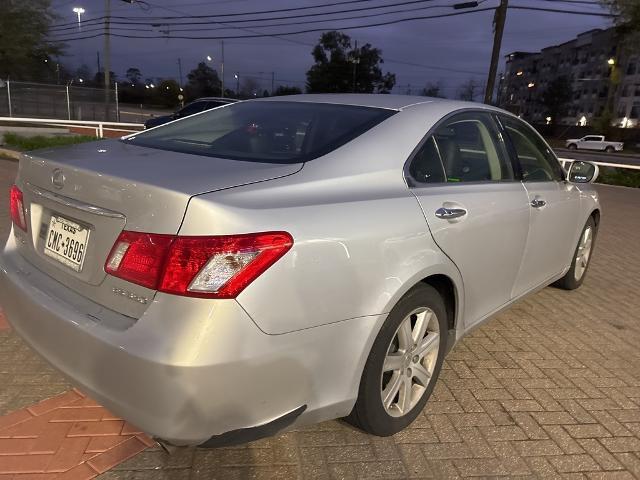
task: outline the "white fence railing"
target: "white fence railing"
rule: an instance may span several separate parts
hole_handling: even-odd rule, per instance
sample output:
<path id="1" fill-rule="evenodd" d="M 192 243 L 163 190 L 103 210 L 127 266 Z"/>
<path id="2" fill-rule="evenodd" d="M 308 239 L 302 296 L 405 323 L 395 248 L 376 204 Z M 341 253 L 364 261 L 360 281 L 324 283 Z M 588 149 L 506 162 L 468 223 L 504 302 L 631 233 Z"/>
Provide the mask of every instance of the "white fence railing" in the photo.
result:
<path id="1" fill-rule="evenodd" d="M 24 118 L 10 117 L 0 117 L 0 125 L 4 123 L 47 126 L 58 127 L 71 127 L 90 128 L 94 130 L 96 138 L 103 138 L 105 131 L 112 131 L 133 133 L 142 130 L 145 125 L 138 123 L 106 122 L 100 121 L 61 120 L 57 119 Z"/>
<path id="2" fill-rule="evenodd" d="M 640 165 L 622 164 L 607 162 L 591 161 L 587 162 L 595 164 L 599 167 L 611 167 L 628 169 L 635 170 L 640 170 Z M 558 158 L 563 168 L 567 171 L 571 163 L 575 161 L 580 161 L 580 160 L 565 158 Z"/>

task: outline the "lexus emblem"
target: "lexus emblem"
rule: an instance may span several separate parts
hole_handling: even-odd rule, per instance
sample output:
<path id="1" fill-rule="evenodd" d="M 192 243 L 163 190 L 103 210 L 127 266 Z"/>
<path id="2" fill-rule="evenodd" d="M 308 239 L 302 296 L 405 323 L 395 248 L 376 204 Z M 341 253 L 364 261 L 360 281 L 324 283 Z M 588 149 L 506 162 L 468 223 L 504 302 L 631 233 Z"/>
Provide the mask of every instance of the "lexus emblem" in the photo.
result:
<path id="1" fill-rule="evenodd" d="M 63 189 L 66 178 L 62 170 L 60 169 L 54 169 L 51 177 L 51 181 L 54 187 L 58 189 Z"/>

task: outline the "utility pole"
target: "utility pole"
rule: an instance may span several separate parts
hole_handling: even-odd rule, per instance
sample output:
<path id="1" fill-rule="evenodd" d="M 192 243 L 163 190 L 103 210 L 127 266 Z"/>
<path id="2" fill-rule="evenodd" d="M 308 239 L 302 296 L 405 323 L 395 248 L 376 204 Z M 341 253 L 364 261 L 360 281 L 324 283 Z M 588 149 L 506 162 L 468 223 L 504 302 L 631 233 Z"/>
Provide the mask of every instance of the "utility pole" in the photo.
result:
<path id="1" fill-rule="evenodd" d="M 224 98 L 224 47 L 224 40 L 222 40 L 221 47 L 222 45 L 221 65 L 221 97 Z"/>
<path id="2" fill-rule="evenodd" d="M 271 96 L 273 96 L 275 88 L 275 72 L 271 72 Z"/>
<path id="3" fill-rule="evenodd" d="M 491 104 L 500 56 L 501 45 L 508 6 L 508 0 L 501 0 L 500 3 L 495 12 L 494 19 L 494 39 L 491 62 L 488 77 L 485 93 L 484 104 Z"/>
<path id="4" fill-rule="evenodd" d="M 353 67 L 352 92 L 356 93 L 356 85 L 357 65 L 360 61 L 359 57 L 358 48 L 358 44 L 357 40 L 355 40 L 355 44 L 354 55 L 352 59 L 353 65 Z"/>
<path id="5" fill-rule="evenodd" d="M 104 53 L 104 97 L 106 120 L 109 120 L 110 87 L 110 0 L 105 0 L 105 16 Z"/>
<path id="6" fill-rule="evenodd" d="M 101 52 L 97 51 L 97 72 L 99 73 L 101 71 L 100 58 L 100 53 Z"/>
<path id="7" fill-rule="evenodd" d="M 177 63 L 178 63 L 179 77 L 180 85 L 178 86 L 182 87 L 183 85 L 182 67 L 181 62 L 181 58 L 178 58 Z"/>

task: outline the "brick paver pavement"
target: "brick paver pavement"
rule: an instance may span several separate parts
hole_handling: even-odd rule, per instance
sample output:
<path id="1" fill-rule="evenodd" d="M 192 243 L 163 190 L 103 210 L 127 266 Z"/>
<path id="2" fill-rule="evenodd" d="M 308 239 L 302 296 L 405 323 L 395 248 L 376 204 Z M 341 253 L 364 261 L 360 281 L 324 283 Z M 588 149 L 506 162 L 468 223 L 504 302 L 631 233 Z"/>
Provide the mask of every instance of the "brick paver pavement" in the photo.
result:
<path id="1" fill-rule="evenodd" d="M 410 428 L 390 438 L 374 438 L 335 420 L 243 446 L 213 450 L 185 450 L 168 457 L 156 447 L 148 449 L 97 478 L 102 479 L 190 479 L 301 478 L 318 479 L 507 477 L 615 479 L 640 478 L 640 190 L 600 186 L 604 215 L 590 272 L 582 288 L 573 292 L 547 288 L 514 306 L 468 336 L 448 356 L 430 403 Z M 69 389 L 66 381 L 42 361 L 12 332 L 0 332 L 0 415 Z M 0 161 L 0 190 L 5 192 L 15 167 Z M 6 232 L 6 194 L 0 194 L 0 235 Z"/>
<path id="2" fill-rule="evenodd" d="M 77 390 L 72 390 L 28 407 L 0 417 L 0 478 L 10 478 L 14 480 L 29 480 L 35 477 L 39 480 L 88 480 L 155 444 L 153 440 L 134 427 L 114 415 Z"/>

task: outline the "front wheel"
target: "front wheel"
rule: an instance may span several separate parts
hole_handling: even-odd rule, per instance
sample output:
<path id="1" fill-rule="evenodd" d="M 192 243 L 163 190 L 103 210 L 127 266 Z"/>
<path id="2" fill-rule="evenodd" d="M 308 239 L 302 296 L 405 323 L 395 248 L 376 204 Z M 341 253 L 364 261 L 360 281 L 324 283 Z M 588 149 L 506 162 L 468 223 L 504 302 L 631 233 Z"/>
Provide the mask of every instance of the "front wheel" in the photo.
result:
<path id="1" fill-rule="evenodd" d="M 434 288 L 426 284 L 419 284 L 411 289 L 393 308 L 382 327 L 374 343 L 363 372 L 357 401 L 347 421 L 369 433 L 380 436 L 389 436 L 405 428 L 419 415 L 432 392 L 443 363 L 447 332 L 446 311 L 442 297 Z"/>
<path id="2" fill-rule="evenodd" d="M 605 152 L 610 153 L 614 153 L 615 150 L 614 147 L 610 146 L 608 146 L 605 148 Z"/>
<path id="3" fill-rule="evenodd" d="M 578 241 L 578 244 L 575 250 L 570 268 L 564 277 L 555 282 L 553 285 L 566 290 L 571 290 L 576 289 L 582 285 L 591 259 L 591 255 L 597 230 L 593 216 L 589 218 Z"/>

